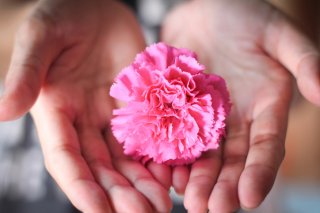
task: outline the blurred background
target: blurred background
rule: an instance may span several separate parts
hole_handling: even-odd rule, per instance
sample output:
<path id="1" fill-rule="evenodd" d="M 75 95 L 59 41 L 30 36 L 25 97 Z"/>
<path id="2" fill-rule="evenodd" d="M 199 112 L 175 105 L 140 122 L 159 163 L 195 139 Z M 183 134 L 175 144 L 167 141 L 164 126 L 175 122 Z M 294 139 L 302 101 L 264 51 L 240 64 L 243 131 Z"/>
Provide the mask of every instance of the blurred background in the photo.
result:
<path id="1" fill-rule="evenodd" d="M 45 170 L 41 152 L 35 130 L 30 115 L 26 116 L 15 121 L 0 123 L 0 213 L 68 213 L 77 212 L 72 206 Z M 286 156 L 275 185 L 271 192 L 261 207 L 252 212 L 261 213 L 316 213 L 320 212 L 320 121 L 320 109 L 315 107 L 303 99 L 297 91 L 291 109 L 286 145 Z M 19 25 L 36 3 L 36 0 L 0 0 L 0 94 L 2 89 L 3 78 L 8 67 L 15 33 Z M 298 23 L 303 30 L 312 38 L 315 43 L 319 45 L 320 33 L 320 2 L 316 0 L 270 0 L 273 4 Z M 166 13 L 175 5 L 184 0 L 139 0 L 137 1 L 126 1 L 131 7 L 137 11 L 137 15 L 143 26 L 147 42 L 151 43 L 158 40 L 158 34 L 161 22 Z M 173 212 L 178 213 L 186 212 L 181 205 L 181 198 L 172 193 L 172 198 L 176 204 Z"/>

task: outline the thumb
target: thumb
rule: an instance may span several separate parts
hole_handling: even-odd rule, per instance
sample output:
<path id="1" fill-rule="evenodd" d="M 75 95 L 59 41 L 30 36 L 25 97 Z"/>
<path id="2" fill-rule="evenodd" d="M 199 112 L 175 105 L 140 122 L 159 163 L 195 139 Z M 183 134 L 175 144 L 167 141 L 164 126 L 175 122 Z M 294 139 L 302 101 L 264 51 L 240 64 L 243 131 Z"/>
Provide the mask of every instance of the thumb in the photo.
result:
<path id="1" fill-rule="evenodd" d="M 300 91 L 304 97 L 314 104 L 320 106 L 320 56 L 315 44 L 312 43 L 310 39 L 290 23 L 285 17 L 279 13 L 273 16 L 269 24 L 266 28 L 266 35 L 264 43 L 264 47 L 270 55 L 276 59 L 290 71 L 296 79 Z"/>
<path id="2" fill-rule="evenodd" d="M 49 67 L 58 53 L 59 49 L 59 45 L 56 34 L 54 32 L 54 27 L 52 27 L 44 21 L 38 18 L 31 17 L 24 22 L 17 32 L 10 64 L 8 72 L 5 81 L 4 90 L 2 96 L 0 99 L 0 121 L 10 120 L 15 119 L 24 114 L 32 107 L 37 98 Z"/>

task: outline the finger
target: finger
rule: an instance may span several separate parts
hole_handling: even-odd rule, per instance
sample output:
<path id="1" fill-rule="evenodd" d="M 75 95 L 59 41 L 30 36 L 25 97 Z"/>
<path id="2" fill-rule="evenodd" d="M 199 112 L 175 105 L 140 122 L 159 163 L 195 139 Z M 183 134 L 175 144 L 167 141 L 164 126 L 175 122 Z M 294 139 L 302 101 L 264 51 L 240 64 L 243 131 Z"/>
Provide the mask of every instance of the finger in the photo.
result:
<path id="1" fill-rule="evenodd" d="M 149 171 L 158 182 L 167 190 L 169 190 L 172 184 L 172 174 L 171 167 L 163 164 L 158 164 L 152 161 L 147 163 L 147 168 Z"/>
<path id="2" fill-rule="evenodd" d="M 271 19 L 265 30 L 264 47 L 268 54 L 269 54 L 274 58 L 282 63 L 295 77 L 297 81 L 299 89 L 304 96 L 311 102 L 320 106 L 320 61 L 319 52 L 315 45 L 300 31 L 296 28 L 284 17 L 280 13 L 275 11 L 271 17 Z"/>
<path id="3" fill-rule="evenodd" d="M 183 195 L 185 192 L 186 186 L 187 186 L 190 174 L 190 170 L 188 166 L 177 166 L 173 168 L 172 176 L 172 180 L 173 186 L 176 192 L 177 193 Z"/>
<path id="4" fill-rule="evenodd" d="M 96 178 L 106 191 L 109 197 L 114 210 L 114 212 L 121 212 L 126 213 L 137 212 L 146 213 L 153 212 L 152 208 L 148 201 L 144 196 L 144 195 L 137 190 L 133 187 L 131 185 L 126 178 L 125 178 L 117 171 L 113 169 L 107 168 L 103 166 L 96 165 L 93 168 Z"/>
<path id="5" fill-rule="evenodd" d="M 158 212 L 170 212 L 172 205 L 168 190 L 163 187 L 160 183 L 155 180 L 145 167 L 143 167 L 141 163 L 131 160 L 122 160 L 118 159 L 115 166 L 119 172 L 126 177 L 136 189 L 140 191 L 149 201 L 157 213 Z"/>
<path id="6" fill-rule="evenodd" d="M 147 198 L 152 206 L 156 212 L 170 212 L 172 205 L 168 190 L 161 185 L 156 179 L 154 179 L 152 175 L 140 162 L 132 160 L 130 157 L 124 155 L 123 150 L 120 145 L 119 145 L 111 134 L 111 131 L 107 131 L 105 136 L 109 141 L 109 148 L 114 151 L 111 153 L 114 158 L 113 162 L 116 169 L 124 176 L 128 179 L 133 186 Z"/>
<path id="7" fill-rule="evenodd" d="M 59 51 L 60 45 L 53 32 L 53 27 L 48 23 L 33 18 L 29 18 L 20 28 L 17 32 L 11 61 L 5 82 L 5 87 L 4 92 L 0 100 L 0 120 L 7 120 L 14 119 L 22 115 L 28 111 L 35 101 L 39 93 L 42 84 L 46 75 L 46 73 L 50 65 Z"/>
<path id="8" fill-rule="evenodd" d="M 234 212 L 240 207 L 238 195 L 238 184 L 240 176 L 245 164 L 246 156 L 248 151 L 249 129 L 249 124 L 236 122 L 232 123 L 230 122 L 229 126 L 228 133 L 224 147 L 222 157 L 223 160 L 220 173 L 216 183 L 213 189 L 209 199 L 209 208 L 210 212 Z"/>
<path id="9" fill-rule="evenodd" d="M 97 181 L 104 189 L 107 194 L 115 212 L 121 212 L 125 213 L 136 212 L 147 213 L 152 211 L 152 209 L 146 198 L 142 194 L 132 187 L 128 180 L 119 173 L 113 167 L 108 149 L 104 140 L 103 134 L 99 128 L 86 125 L 82 127 L 77 126 L 78 133 L 81 146 L 82 153 L 94 176 Z"/>
<path id="10" fill-rule="evenodd" d="M 188 184 L 187 184 L 185 192 L 184 203 L 185 208 L 191 213 L 203 212 L 207 212 L 208 208 L 208 202 L 210 194 L 215 183 L 220 170 L 221 162 L 221 149 L 217 150 L 209 151 L 206 153 L 192 165 Z"/>
<path id="11" fill-rule="evenodd" d="M 289 100 L 284 100 L 279 104 L 275 104 L 265 108 L 261 113 L 258 113 L 253 122 L 251 128 L 249 153 L 248 154 L 245 167 L 239 182 L 239 196 L 242 207 L 246 209 L 252 209 L 259 206 L 271 189 L 276 177 L 278 169 L 284 157 L 284 144 L 287 122 Z M 285 99 L 284 97 L 280 97 Z"/>
<path id="12" fill-rule="evenodd" d="M 112 212 L 109 202 L 103 190 L 96 182 L 87 164 L 81 154 L 81 150 L 79 146 L 77 133 L 73 127 L 71 118 L 53 110 L 47 110 L 43 107 L 38 109 L 37 113 L 33 115 L 37 128 L 44 156 L 46 166 L 49 172 L 56 181 L 76 208 L 83 212 L 94 213 Z"/>

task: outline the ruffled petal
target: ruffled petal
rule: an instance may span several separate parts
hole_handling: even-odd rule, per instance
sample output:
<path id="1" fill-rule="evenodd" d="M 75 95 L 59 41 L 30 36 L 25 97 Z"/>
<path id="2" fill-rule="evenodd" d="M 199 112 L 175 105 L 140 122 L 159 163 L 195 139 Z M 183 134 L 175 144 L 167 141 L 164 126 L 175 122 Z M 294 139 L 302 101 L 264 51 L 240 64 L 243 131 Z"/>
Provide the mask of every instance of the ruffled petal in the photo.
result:
<path id="1" fill-rule="evenodd" d="M 117 99 L 127 102 L 127 106 L 113 111 L 114 117 L 111 122 L 113 134 L 119 143 L 123 144 L 124 153 L 144 162 L 149 160 L 170 165 L 180 165 L 194 162 L 204 152 L 210 149 L 218 149 L 220 140 L 225 135 L 225 122 L 231 107 L 229 95 L 225 81 L 217 75 L 204 73 L 205 67 L 198 62 L 195 54 L 187 49 L 180 49 L 169 46 L 163 43 L 159 43 L 150 46 L 143 52 L 137 55 L 133 63 L 122 71 L 116 79 L 110 90 L 110 95 Z"/>

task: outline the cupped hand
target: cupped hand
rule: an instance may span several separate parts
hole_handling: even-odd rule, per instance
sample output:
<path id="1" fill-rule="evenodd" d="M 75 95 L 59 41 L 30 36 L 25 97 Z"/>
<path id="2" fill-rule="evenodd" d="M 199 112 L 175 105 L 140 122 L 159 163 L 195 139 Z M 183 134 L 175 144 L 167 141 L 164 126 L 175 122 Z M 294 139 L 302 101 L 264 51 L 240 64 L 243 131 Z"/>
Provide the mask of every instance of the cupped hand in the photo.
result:
<path id="1" fill-rule="evenodd" d="M 22 115 L 27 112 L 30 108 L 38 131 L 47 169 L 74 205 L 83 212 L 168 212 L 172 206 L 168 193 L 171 182 L 171 172 L 168 167 L 156 165 L 150 165 L 148 170 L 138 162 L 131 160 L 123 155 L 120 145 L 115 142 L 108 127 L 112 114 L 112 110 L 116 105 L 108 94 L 108 90 L 116 73 L 129 64 L 135 54 L 144 48 L 144 41 L 137 23 L 133 15 L 126 7 L 115 1 L 96 0 L 92 1 L 78 0 L 46 0 L 39 3 L 17 33 L 14 50 L 9 71 L 6 78 L 4 95 L 0 98 L 0 120 L 10 120 Z"/>
<path id="2" fill-rule="evenodd" d="M 176 8 L 167 18 L 163 26 L 162 39 L 175 46 L 189 48 L 197 52 L 200 60 L 206 65 L 208 71 L 216 73 L 225 78 L 230 92 L 233 106 L 231 114 L 228 120 L 227 135 L 219 150 L 209 152 L 193 164 L 190 170 L 186 167 L 178 167 L 173 170 L 173 183 L 176 190 L 181 193 L 185 193 L 184 203 L 189 212 L 204 212 L 208 209 L 213 212 L 232 212 L 241 207 L 248 209 L 256 208 L 264 199 L 272 187 L 279 167 L 284 156 L 285 149 L 284 145 L 290 100 L 291 96 L 292 76 L 294 76 L 303 95 L 314 104 L 320 105 L 319 52 L 309 40 L 280 12 L 264 1 L 248 0 L 200 0 L 189 2 Z"/>

